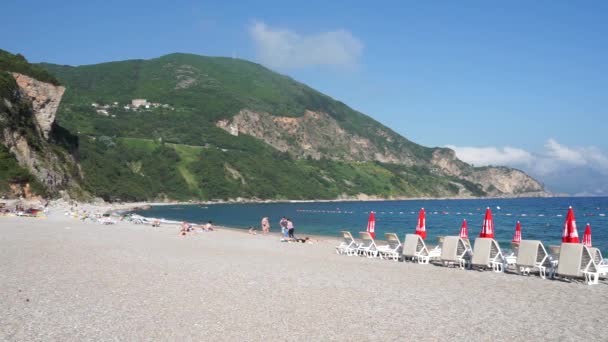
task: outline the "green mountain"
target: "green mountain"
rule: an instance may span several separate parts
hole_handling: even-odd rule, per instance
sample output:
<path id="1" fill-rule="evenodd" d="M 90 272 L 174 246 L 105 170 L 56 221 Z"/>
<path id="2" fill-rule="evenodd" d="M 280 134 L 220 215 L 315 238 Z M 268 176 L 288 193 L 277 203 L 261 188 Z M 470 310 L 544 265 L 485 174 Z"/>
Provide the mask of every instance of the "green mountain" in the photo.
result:
<path id="1" fill-rule="evenodd" d="M 132 60 L 74 67 L 49 64 L 40 65 L 67 88 L 57 114 L 57 123 L 78 137 L 73 151 L 82 172 L 82 187 L 93 195 L 112 200 L 175 199 L 232 199 L 239 198 L 284 199 L 327 199 L 353 197 L 433 197 L 519 195 L 542 191 L 541 185 L 520 171 L 506 168 L 475 168 L 455 158 L 453 150 L 423 147 L 410 141 L 367 116 L 309 87 L 254 63 L 237 59 L 180 54 L 173 54 L 150 60 Z"/>

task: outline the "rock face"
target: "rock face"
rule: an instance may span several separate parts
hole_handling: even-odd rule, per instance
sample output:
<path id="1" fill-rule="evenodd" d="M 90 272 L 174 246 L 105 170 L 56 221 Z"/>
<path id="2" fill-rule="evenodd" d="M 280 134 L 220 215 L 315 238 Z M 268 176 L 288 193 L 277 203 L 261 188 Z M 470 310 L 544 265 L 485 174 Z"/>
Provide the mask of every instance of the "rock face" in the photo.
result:
<path id="1" fill-rule="evenodd" d="M 446 148 L 436 149 L 430 162 L 437 167 L 444 173 L 448 175 L 458 177 L 480 185 L 487 194 L 493 196 L 511 195 L 542 196 L 547 194 L 540 183 L 520 170 L 504 167 L 474 167 L 457 159 L 454 151 Z"/>
<path id="2" fill-rule="evenodd" d="M 375 161 L 412 166 L 421 166 L 435 173 L 462 179 L 477 185 L 482 192 L 489 196 L 547 196 L 541 184 L 520 170 L 503 167 L 474 167 L 458 159 L 453 150 L 446 148 L 426 149 L 431 152 L 429 159 L 424 159 L 402 150 L 384 148 L 366 138 L 345 131 L 335 119 L 325 113 L 307 110 L 303 116 L 297 117 L 274 116 L 268 113 L 258 112 L 244 109 L 230 119 L 217 121 L 216 125 L 233 135 L 246 134 L 262 140 L 279 151 L 286 152 L 297 158 L 310 157 L 316 159 L 325 158 L 346 161 Z M 460 183 L 454 181 L 453 185 L 459 188 L 458 197 L 470 197 L 474 195 Z M 378 130 L 377 134 L 390 142 L 393 137 L 394 132 Z"/>
<path id="3" fill-rule="evenodd" d="M 39 181 L 44 185 L 50 194 L 57 194 L 65 190 L 70 194 L 83 193 L 79 186 L 80 174 L 77 164 L 71 155 L 61 147 L 53 146 L 49 139 L 53 126 L 55 115 L 65 89 L 64 87 L 42 82 L 18 73 L 12 73 L 17 86 L 10 90 L 8 98 L 1 98 L 2 106 L 0 106 L 0 144 L 4 145 L 16 159 L 19 165 L 25 168 Z M 19 185 L 28 187 L 26 183 Z"/>
<path id="4" fill-rule="evenodd" d="M 48 139 L 50 130 L 55 119 L 55 115 L 65 91 L 65 87 L 42 82 L 25 75 L 17 73 L 12 73 L 24 99 L 30 100 L 35 117 L 35 121 L 45 139 Z"/>
<path id="5" fill-rule="evenodd" d="M 378 146 L 368 139 L 345 131 L 334 118 L 325 113 L 306 110 L 303 116 L 297 117 L 275 116 L 268 113 L 262 113 L 244 109 L 230 120 L 219 120 L 216 125 L 233 135 L 237 135 L 241 133 L 250 135 L 262 140 L 278 150 L 289 153 L 295 157 L 300 158 L 310 157 L 317 160 L 322 157 L 330 159 L 346 161 L 378 161 L 386 163 L 394 163 L 408 165 L 414 165 L 415 159 L 407 153 L 398 154 Z M 380 132 L 378 133 L 390 139 L 390 132 Z"/>

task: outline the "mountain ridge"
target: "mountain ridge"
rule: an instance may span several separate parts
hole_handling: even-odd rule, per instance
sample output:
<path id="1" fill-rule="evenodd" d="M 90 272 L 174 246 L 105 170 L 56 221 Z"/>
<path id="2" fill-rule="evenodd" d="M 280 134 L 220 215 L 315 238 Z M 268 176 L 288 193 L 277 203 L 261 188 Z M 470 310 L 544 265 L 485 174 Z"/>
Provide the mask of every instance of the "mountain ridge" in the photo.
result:
<path id="1" fill-rule="evenodd" d="M 210 57 L 176 53 L 147 60 L 140 59 L 81 66 L 66 66 L 44 63 L 38 64 L 65 85 L 66 91 L 57 115 L 58 123 L 77 135 L 80 141 L 76 154 L 84 175 L 83 187 L 93 194 L 108 200 L 222 199 L 251 198 L 278 200 L 295 199 L 454 197 L 545 195 L 542 185 L 520 171 L 512 169 L 502 172 L 492 169 L 475 168 L 457 159 L 451 149 L 426 147 L 413 142 L 366 115 L 287 76 L 278 74 L 256 63 L 224 57 Z M 148 107 L 129 108 L 132 99 L 147 99 Z"/>

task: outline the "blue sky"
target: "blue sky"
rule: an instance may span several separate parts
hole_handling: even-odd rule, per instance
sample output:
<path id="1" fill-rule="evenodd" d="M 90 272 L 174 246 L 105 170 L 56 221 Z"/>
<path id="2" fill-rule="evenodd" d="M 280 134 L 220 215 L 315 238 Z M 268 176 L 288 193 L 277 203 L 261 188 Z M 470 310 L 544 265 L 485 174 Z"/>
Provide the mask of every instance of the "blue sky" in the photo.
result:
<path id="1" fill-rule="evenodd" d="M 94 4 L 83 1 L 5 1 L 2 7 L 6 15 L 0 23 L 3 34 L 0 48 L 22 53 L 31 60 L 75 65 L 133 58 L 150 58 L 177 51 L 208 55 L 233 56 L 256 61 L 305 83 L 371 116 L 412 140 L 428 146 L 453 146 L 461 158 L 477 164 L 504 164 L 520 167 L 538 176 L 569 167 L 592 169 L 608 178 L 608 141 L 605 137 L 608 126 L 608 1 L 512 1 L 503 3 L 484 1 L 441 2 L 437 1 L 250 1 L 246 3 L 191 1 L 106 1 Z"/>

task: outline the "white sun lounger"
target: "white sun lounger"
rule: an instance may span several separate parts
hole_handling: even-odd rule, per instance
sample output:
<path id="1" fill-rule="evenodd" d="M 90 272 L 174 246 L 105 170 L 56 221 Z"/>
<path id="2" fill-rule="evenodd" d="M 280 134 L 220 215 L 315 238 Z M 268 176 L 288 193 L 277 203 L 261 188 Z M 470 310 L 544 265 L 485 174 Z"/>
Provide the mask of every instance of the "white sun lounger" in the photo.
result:
<path id="1" fill-rule="evenodd" d="M 519 249 L 517 257 L 516 264 L 519 269 L 521 274 L 525 275 L 529 275 L 532 270 L 538 269 L 540 277 L 544 279 L 546 278 L 546 271 L 549 270 L 551 278 L 553 276 L 554 270 L 549 256 L 542 242 L 537 240 L 522 240 L 519 245 Z"/>
<path id="2" fill-rule="evenodd" d="M 600 275 L 600 276 L 605 277 L 608 273 L 608 260 L 603 259 L 601 252 L 598 248 L 593 247 L 589 247 L 589 249 L 594 260 L 597 270 Z"/>
<path id="3" fill-rule="evenodd" d="M 406 234 L 403 249 L 403 253 L 404 259 L 410 259 L 417 262 L 421 264 L 429 264 L 429 252 L 423 240 L 419 235 L 415 234 Z"/>
<path id="4" fill-rule="evenodd" d="M 343 241 L 337 246 L 336 247 L 336 253 L 339 254 L 345 254 L 350 256 L 356 254 L 358 246 L 359 246 L 355 240 L 350 232 L 346 231 L 341 231 L 341 235 L 343 239 Z"/>
<path id="5" fill-rule="evenodd" d="M 458 265 L 462 270 L 467 266 L 468 260 L 467 261 L 468 256 L 471 252 L 470 248 L 466 241 L 458 236 L 446 236 L 443 241 L 441 249 L 441 256 L 440 258 L 444 265 Z"/>
<path id="6" fill-rule="evenodd" d="M 387 245 L 377 246 L 380 258 L 394 259 L 394 261 L 398 261 L 401 253 L 402 246 L 401 242 L 398 237 L 396 233 L 385 233 L 385 240 L 387 241 Z"/>
<path id="7" fill-rule="evenodd" d="M 481 267 L 491 267 L 494 272 L 504 272 L 504 266 L 505 262 L 502 253 L 498 244 L 493 238 L 476 238 L 474 245 L 473 256 L 471 262 L 472 266 Z"/>
<path id="8" fill-rule="evenodd" d="M 358 246 L 357 251 L 360 255 L 369 257 L 370 258 L 377 257 L 378 253 L 377 247 L 373 238 L 369 232 L 360 232 L 360 239 L 362 240 L 360 245 Z"/>
<path id="9" fill-rule="evenodd" d="M 557 272 L 560 277 L 567 278 L 584 278 L 588 285 L 598 284 L 599 277 L 599 273 L 592 255 L 588 247 L 578 243 L 562 243 L 560 250 L 559 262 Z"/>

